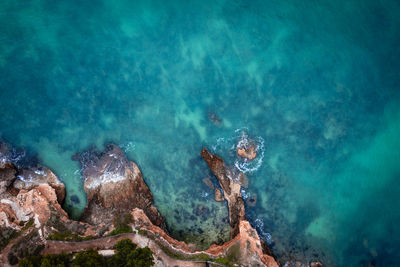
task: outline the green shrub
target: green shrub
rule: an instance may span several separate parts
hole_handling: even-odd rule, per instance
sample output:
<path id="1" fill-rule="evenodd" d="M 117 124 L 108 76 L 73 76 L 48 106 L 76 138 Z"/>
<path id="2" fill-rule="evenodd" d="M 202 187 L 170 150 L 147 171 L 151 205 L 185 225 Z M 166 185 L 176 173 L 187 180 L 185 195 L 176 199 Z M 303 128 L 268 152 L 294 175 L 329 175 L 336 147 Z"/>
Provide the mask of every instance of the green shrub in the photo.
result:
<path id="1" fill-rule="evenodd" d="M 40 255 L 31 255 L 25 258 L 20 260 L 19 263 L 19 267 L 40 267 L 42 259 L 42 256 Z"/>
<path id="2" fill-rule="evenodd" d="M 115 228 L 110 234 L 111 236 L 123 233 L 131 233 L 133 232 L 132 229 L 129 224 L 132 223 L 132 219 L 131 214 L 127 213 L 128 214 L 121 214 L 115 217 L 113 221 L 113 224 Z"/>
<path id="3" fill-rule="evenodd" d="M 83 251 L 76 254 L 74 260 L 73 258 L 73 262 L 72 267 L 99 267 L 106 266 L 105 260 L 103 256 L 99 254 L 98 253 L 97 251 L 93 249 L 88 249 L 90 250 Z"/>
<path id="4" fill-rule="evenodd" d="M 152 251 L 148 248 L 137 248 L 136 244 L 132 243 L 132 241 L 128 239 L 123 239 L 116 244 L 115 249 L 115 255 L 110 259 L 109 264 L 110 266 L 121 267 L 149 267 L 154 265 L 153 256 Z"/>
<path id="5" fill-rule="evenodd" d="M 69 254 L 68 254 L 63 253 L 55 255 L 51 254 L 43 256 L 37 255 L 39 256 L 29 256 L 19 261 L 19 266 L 22 267 L 68 267 L 70 264 L 71 259 L 71 255 Z"/>
<path id="6" fill-rule="evenodd" d="M 130 239 L 124 239 L 115 244 L 115 252 L 114 256 L 107 260 L 95 250 L 91 249 L 74 254 L 76 258 L 72 259 L 72 254 L 67 254 L 63 253 L 55 255 L 50 254 L 45 256 L 37 255 L 38 256 L 30 255 L 19 261 L 19 266 L 22 267 L 65 267 L 69 266 L 76 267 L 101 267 L 105 266 L 118 267 L 149 267 L 154 265 L 153 257 L 153 253 L 148 247 L 144 248 L 138 248 Z M 14 257 L 18 262 L 18 260 L 14 255 L 10 253 L 10 258 Z"/>

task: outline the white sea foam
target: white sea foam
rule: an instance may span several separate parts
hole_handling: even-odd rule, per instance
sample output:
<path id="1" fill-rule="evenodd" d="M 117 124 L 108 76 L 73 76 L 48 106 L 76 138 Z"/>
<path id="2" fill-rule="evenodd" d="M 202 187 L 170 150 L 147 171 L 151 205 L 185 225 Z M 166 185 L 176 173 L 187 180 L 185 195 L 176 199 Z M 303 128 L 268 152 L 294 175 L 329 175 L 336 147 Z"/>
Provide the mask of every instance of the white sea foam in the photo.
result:
<path id="1" fill-rule="evenodd" d="M 113 172 L 104 172 L 104 174 L 93 179 L 91 183 L 86 185 L 89 188 L 96 188 L 103 184 L 111 182 L 118 182 L 123 180 L 127 178 L 126 177 L 117 173 Z"/>
<path id="2" fill-rule="evenodd" d="M 28 179 L 22 175 L 18 175 L 17 178 L 17 180 L 21 180 L 21 181 L 25 182 L 29 180 L 29 176 Z"/>
<path id="3" fill-rule="evenodd" d="M 253 160 L 250 160 L 246 158 L 238 158 L 236 159 L 234 164 L 236 168 L 240 171 L 244 173 L 251 173 L 257 171 L 261 166 L 263 162 L 264 154 L 264 140 L 262 137 L 258 137 L 253 140 L 256 142 L 256 147 L 255 152 L 257 153 L 257 157 Z M 248 145 L 249 141 L 247 135 L 242 135 L 242 136 L 236 147 L 245 147 Z"/>
<path id="4" fill-rule="evenodd" d="M 125 152 L 130 152 L 134 150 L 135 148 L 135 144 L 131 141 L 128 142 L 128 143 L 121 145 L 122 150 Z"/>
<path id="5" fill-rule="evenodd" d="M 118 157 L 118 156 L 112 153 L 110 154 L 109 155 L 109 156 L 114 158 L 115 159 L 119 158 Z"/>
<path id="6" fill-rule="evenodd" d="M 216 144 L 211 146 L 213 152 L 217 152 L 215 151 L 226 142 L 225 138 L 221 137 L 219 138 L 217 138 L 216 143 Z"/>
<path id="7" fill-rule="evenodd" d="M 264 228 L 264 221 L 261 219 L 257 218 L 254 222 L 256 226 L 256 230 L 258 231 L 260 238 L 264 240 L 268 245 L 272 245 L 274 242 L 274 241 L 271 234 L 263 230 Z"/>
<path id="8" fill-rule="evenodd" d="M 47 175 L 46 172 L 45 172 L 42 170 L 37 170 L 33 171 L 36 172 L 34 173 L 42 176 L 46 176 Z"/>
<path id="9" fill-rule="evenodd" d="M 202 192 L 201 195 L 201 197 L 205 198 L 209 196 L 209 193 L 207 192 Z"/>
<path id="10" fill-rule="evenodd" d="M 253 160 L 250 160 L 246 158 L 237 157 L 234 162 L 234 166 L 241 172 L 246 173 L 251 173 L 257 171 L 261 166 L 263 162 L 264 154 L 264 139 L 260 136 L 254 138 L 248 137 L 249 127 L 242 127 L 235 130 L 235 134 L 231 137 L 228 138 L 220 137 L 216 139 L 216 144 L 211 146 L 212 150 L 214 153 L 230 151 L 234 154 L 236 154 L 236 149 L 239 147 L 246 147 L 250 144 L 250 140 L 256 144 L 255 152 L 257 153 L 257 157 Z"/>
<path id="11" fill-rule="evenodd" d="M 242 186 L 241 190 L 241 194 L 243 199 L 245 200 L 250 197 L 250 193 L 245 191 Z"/>

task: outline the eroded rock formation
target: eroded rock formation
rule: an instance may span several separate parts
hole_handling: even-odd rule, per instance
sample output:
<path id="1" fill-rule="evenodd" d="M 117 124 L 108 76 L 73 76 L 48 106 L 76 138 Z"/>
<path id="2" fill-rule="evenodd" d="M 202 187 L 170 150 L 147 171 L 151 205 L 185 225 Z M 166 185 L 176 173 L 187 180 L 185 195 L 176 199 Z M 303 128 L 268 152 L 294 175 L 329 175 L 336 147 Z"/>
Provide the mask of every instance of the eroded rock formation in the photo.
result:
<path id="1" fill-rule="evenodd" d="M 35 167 L 27 168 L 19 168 L 13 164 L 13 159 L 8 156 L 9 148 L 2 142 L 0 152 L 0 227 L 10 227 L 16 230 L 20 230 L 23 225 L 28 221 L 32 219 L 38 225 L 47 221 L 51 213 L 50 208 L 67 217 L 66 212 L 61 208 L 60 204 L 64 200 L 65 194 L 65 186 L 50 170 L 35 163 Z"/>
<path id="2" fill-rule="evenodd" d="M 81 169 L 84 182 L 84 189 L 87 195 L 88 203 L 81 220 L 94 225 L 101 223 L 106 223 L 112 221 L 115 215 L 123 213 L 129 213 L 134 208 L 138 208 L 143 209 L 146 214 L 154 224 L 166 230 L 166 225 L 164 219 L 153 205 L 153 197 L 151 192 L 143 180 L 142 174 L 137 165 L 133 162 L 127 160 L 122 150 L 115 145 L 111 144 L 106 146 L 105 152 L 99 153 L 95 151 L 91 151 L 89 156 L 86 151 L 79 157 L 82 169 Z"/>
<path id="3" fill-rule="evenodd" d="M 39 166 L 34 168 L 26 168 L 19 170 L 17 178 L 13 184 L 14 188 L 19 190 L 23 189 L 26 190 L 30 190 L 40 185 L 48 185 L 55 189 L 57 195 L 57 199 L 60 204 L 62 204 L 64 200 L 65 196 L 65 186 L 52 171 L 47 168 L 42 166 Z"/>
<path id="4" fill-rule="evenodd" d="M 229 221 L 231 228 L 231 238 L 234 238 L 239 232 L 239 227 L 240 221 L 245 220 L 245 211 L 244 202 L 240 190 L 241 189 L 240 184 L 234 181 L 234 174 L 230 170 L 225 164 L 222 158 L 216 155 L 211 154 L 206 148 L 203 148 L 201 155 L 208 165 L 211 171 L 217 178 L 219 183 L 223 190 L 223 194 L 228 203 L 229 215 Z"/>
<path id="5" fill-rule="evenodd" d="M 252 266 L 265 264 L 267 266 L 279 266 L 275 260 L 270 254 L 269 249 L 263 244 L 255 230 L 251 226 L 249 222 L 245 220 L 245 208 L 243 199 L 241 195 L 241 187 L 238 179 L 234 179 L 234 173 L 225 164 L 222 158 L 209 152 L 206 148 L 203 148 L 201 155 L 206 162 L 211 171 L 216 177 L 223 190 L 223 194 L 228 203 L 229 215 L 229 221 L 231 228 L 231 241 L 236 240 L 239 247 L 240 261 L 245 266 Z M 238 175 L 243 177 L 243 173 Z M 269 254 L 264 253 L 269 251 Z"/>
<path id="6" fill-rule="evenodd" d="M 141 173 L 136 164 L 127 160 L 121 150 L 113 145 L 109 145 L 104 152 L 86 155 L 80 161 L 82 165 L 82 174 L 85 179 L 85 190 L 88 196 L 88 205 L 83 218 L 89 222 L 101 222 L 95 225 L 71 220 L 59 204 L 65 194 L 65 187 L 51 171 L 43 167 L 37 167 L 21 169 L 6 160 L 0 161 L 0 229 L 3 233 L 15 231 L 19 232 L 16 238 L 3 245 L 0 257 L 0 266 L 10 266 L 9 258 L 21 257 L 27 253 L 61 253 L 65 247 L 67 251 L 79 251 L 79 248 L 100 248 L 114 243 L 121 238 L 129 238 L 142 246 L 149 246 L 157 257 L 157 266 L 203 266 L 205 257 L 209 262 L 224 259 L 239 266 L 260 266 L 275 267 L 279 266 L 248 221 L 243 218 L 245 210 L 240 191 L 240 185 L 232 176 L 234 175 L 221 158 L 203 149 L 202 155 L 222 188 L 222 192 L 217 188 L 220 200 L 226 199 L 228 203 L 232 239 L 222 245 L 212 245 L 208 250 L 198 250 L 193 246 L 176 240 L 166 233 L 164 220 L 153 205 L 153 199 L 150 191 L 144 182 Z M 132 226 L 136 233 L 127 233 L 122 236 L 106 236 L 113 229 L 109 220 L 121 212 L 131 213 L 133 219 Z M 69 234 L 80 238 L 90 236 L 94 239 L 90 242 L 61 242 L 48 240 L 53 233 Z M 30 177 L 29 182 L 17 177 L 22 174 L 24 178 Z M 322 266 L 319 262 L 303 266 Z M 204 209 L 199 207 L 199 213 Z M 202 258 L 203 262 L 197 260 Z"/>

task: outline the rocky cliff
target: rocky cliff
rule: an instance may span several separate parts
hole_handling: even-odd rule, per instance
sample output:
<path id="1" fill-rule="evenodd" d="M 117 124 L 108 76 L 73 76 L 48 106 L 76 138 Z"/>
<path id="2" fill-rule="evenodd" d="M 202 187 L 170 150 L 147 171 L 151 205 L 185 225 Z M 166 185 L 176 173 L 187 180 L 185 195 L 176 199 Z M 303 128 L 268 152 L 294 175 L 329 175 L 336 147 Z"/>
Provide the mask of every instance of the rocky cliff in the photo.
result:
<path id="1" fill-rule="evenodd" d="M 82 216 L 81 220 L 94 225 L 98 224 L 111 222 L 116 215 L 126 213 L 130 213 L 133 208 L 138 208 L 142 209 L 154 224 L 166 230 L 166 225 L 164 219 L 153 205 L 153 197 L 151 192 L 143 179 L 142 174 L 138 167 L 134 162 L 128 161 L 120 148 L 110 143 L 101 154 L 95 150 L 86 151 L 74 158 L 78 159 L 81 165 L 81 171 L 84 182 L 84 189 L 87 195 L 88 204 Z"/>

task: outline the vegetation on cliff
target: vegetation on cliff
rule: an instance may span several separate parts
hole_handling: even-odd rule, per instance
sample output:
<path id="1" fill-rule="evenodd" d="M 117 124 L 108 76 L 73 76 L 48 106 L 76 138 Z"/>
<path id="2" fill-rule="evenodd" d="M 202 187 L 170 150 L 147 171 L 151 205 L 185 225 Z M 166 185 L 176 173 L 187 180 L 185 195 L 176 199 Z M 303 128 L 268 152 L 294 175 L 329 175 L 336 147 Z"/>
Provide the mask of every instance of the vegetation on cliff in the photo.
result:
<path id="1" fill-rule="evenodd" d="M 108 258 L 101 255 L 94 249 L 90 249 L 76 253 L 75 255 L 62 253 L 57 255 L 49 254 L 44 256 L 40 255 L 31 255 L 19 261 L 19 267 L 46 267 L 51 266 L 64 267 L 78 267 L 91 266 L 106 267 L 110 266 L 115 267 L 149 267 L 154 265 L 153 257 L 153 253 L 148 247 L 142 248 L 137 248 L 137 245 L 128 239 L 124 239 L 115 244 L 115 253 L 112 257 Z"/>
<path id="2" fill-rule="evenodd" d="M 131 226 L 128 225 L 131 223 L 132 223 L 132 218 L 131 214 L 127 213 L 126 214 L 122 214 L 118 215 L 114 218 L 113 222 L 115 229 L 109 234 L 111 235 L 115 235 L 125 233 L 129 233 L 133 232 Z"/>

